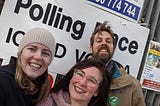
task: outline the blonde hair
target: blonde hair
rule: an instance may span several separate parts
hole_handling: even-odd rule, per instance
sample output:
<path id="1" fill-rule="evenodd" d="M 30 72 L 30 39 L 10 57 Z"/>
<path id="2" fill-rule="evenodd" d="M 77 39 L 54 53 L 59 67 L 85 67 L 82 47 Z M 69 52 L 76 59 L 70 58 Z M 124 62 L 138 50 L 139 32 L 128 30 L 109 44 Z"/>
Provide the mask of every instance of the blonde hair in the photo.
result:
<path id="1" fill-rule="evenodd" d="M 50 83 L 48 73 L 48 71 L 45 72 L 44 75 L 40 76 L 41 77 L 45 77 L 45 79 L 43 83 L 41 83 L 40 88 L 38 86 L 37 88 L 36 81 L 34 82 L 27 77 L 23 71 L 21 67 L 21 65 L 20 56 L 18 56 L 16 71 L 15 78 L 16 81 L 20 87 L 24 92 L 26 95 L 32 94 L 30 95 L 36 95 L 37 92 L 39 92 L 36 97 L 32 99 L 32 103 L 35 104 L 39 103 L 39 102 L 48 96 L 48 94 L 50 86 L 49 87 Z"/>

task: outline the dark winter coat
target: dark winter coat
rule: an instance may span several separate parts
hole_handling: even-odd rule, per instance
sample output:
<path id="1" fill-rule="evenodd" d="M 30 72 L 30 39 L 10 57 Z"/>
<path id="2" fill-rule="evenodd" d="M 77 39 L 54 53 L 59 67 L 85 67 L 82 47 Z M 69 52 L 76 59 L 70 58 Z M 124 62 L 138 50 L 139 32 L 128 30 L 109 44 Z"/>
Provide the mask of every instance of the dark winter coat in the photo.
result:
<path id="1" fill-rule="evenodd" d="M 13 62 L 8 65 L 1 67 L 0 68 L 0 106 L 32 106 L 30 105 L 31 101 L 31 97 L 29 96 L 24 95 L 22 91 L 18 85 L 17 84 L 14 77 L 15 77 L 16 63 L 16 61 Z"/>

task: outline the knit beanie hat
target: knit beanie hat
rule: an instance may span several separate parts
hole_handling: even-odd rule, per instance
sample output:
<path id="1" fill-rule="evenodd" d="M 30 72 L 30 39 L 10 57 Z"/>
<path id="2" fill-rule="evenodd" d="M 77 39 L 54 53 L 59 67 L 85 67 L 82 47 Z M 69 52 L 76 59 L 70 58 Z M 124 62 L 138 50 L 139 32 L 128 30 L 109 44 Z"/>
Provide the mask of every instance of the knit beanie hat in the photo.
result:
<path id="1" fill-rule="evenodd" d="M 20 53 L 23 49 L 23 48 L 29 44 L 34 43 L 39 43 L 47 47 L 48 47 L 52 54 L 52 58 L 54 57 L 55 51 L 55 40 L 52 34 L 52 33 L 45 29 L 41 28 L 34 28 L 25 33 L 23 37 L 20 42 L 18 49 L 18 53 Z"/>

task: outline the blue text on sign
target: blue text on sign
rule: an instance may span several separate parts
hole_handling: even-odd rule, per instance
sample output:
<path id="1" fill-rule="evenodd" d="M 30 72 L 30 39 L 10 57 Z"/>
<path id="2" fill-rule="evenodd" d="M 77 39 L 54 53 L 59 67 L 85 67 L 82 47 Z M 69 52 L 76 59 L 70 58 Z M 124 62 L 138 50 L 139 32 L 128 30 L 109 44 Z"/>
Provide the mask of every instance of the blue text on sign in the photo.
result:
<path id="1" fill-rule="evenodd" d="M 119 13 L 135 20 L 139 19 L 138 18 L 138 16 L 140 12 L 140 7 L 137 6 L 125 0 L 87 0 L 90 2 L 97 4 L 106 8 L 110 9 Z"/>

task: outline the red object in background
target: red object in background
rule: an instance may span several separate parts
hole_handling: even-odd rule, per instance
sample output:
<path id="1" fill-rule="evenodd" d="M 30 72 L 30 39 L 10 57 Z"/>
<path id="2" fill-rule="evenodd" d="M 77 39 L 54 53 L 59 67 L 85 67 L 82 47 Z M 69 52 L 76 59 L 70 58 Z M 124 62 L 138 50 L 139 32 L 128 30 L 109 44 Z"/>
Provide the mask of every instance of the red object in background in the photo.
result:
<path id="1" fill-rule="evenodd" d="M 146 79 L 144 79 L 142 85 L 142 86 L 146 87 L 160 91 L 160 83 L 158 82 Z"/>
<path id="2" fill-rule="evenodd" d="M 52 75 L 50 74 L 48 74 L 50 82 L 50 85 L 49 94 L 51 90 L 53 85 L 54 79 Z"/>

